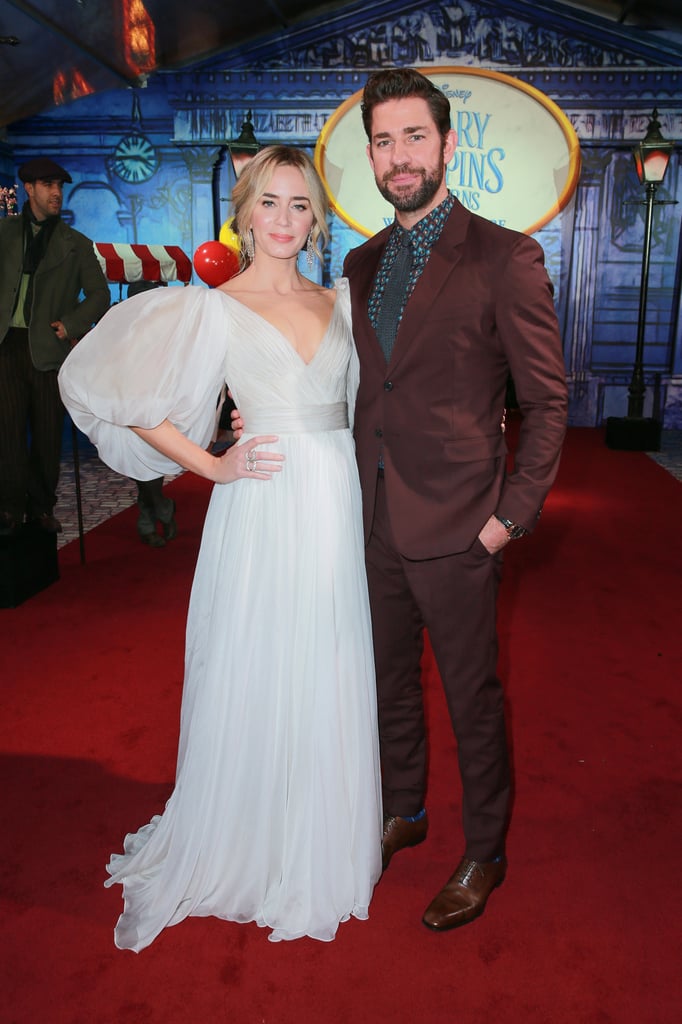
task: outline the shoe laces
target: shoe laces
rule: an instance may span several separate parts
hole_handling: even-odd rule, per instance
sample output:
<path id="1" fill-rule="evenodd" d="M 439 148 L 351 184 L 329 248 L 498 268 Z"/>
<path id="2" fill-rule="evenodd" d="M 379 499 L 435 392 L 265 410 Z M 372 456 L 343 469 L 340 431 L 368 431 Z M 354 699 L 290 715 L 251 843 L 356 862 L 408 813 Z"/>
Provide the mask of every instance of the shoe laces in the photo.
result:
<path id="1" fill-rule="evenodd" d="M 479 863 L 472 860 L 464 859 L 461 863 L 452 881 L 466 886 L 477 872 L 484 878 L 484 873 Z"/>

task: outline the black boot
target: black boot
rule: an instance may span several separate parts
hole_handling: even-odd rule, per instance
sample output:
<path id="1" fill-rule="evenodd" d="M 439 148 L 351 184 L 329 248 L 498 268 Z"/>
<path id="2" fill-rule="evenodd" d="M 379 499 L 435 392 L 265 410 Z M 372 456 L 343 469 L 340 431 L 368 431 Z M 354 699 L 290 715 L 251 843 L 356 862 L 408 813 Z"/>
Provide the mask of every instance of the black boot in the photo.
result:
<path id="1" fill-rule="evenodd" d="M 165 547 L 165 539 L 157 532 L 156 525 L 155 500 L 156 485 L 163 483 L 163 477 L 159 480 L 145 481 L 135 481 L 138 489 L 138 497 L 137 502 L 139 513 L 137 524 L 137 530 L 142 542 L 152 547 Z"/>
<path id="2" fill-rule="evenodd" d="M 173 540 L 177 535 L 177 524 L 175 518 L 175 512 L 176 506 L 175 501 L 164 496 L 155 504 L 156 517 L 162 525 L 163 533 L 165 540 Z"/>

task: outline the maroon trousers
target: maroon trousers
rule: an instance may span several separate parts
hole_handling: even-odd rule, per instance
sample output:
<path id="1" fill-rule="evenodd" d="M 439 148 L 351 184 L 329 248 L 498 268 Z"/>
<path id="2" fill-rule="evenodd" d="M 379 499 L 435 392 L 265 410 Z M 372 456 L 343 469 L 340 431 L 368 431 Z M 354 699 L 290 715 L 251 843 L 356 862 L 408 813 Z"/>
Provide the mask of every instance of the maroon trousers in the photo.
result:
<path id="1" fill-rule="evenodd" d="M 18 522 L 22 521 L 25 513 L 29 519 L 52 513 L 56 502 L 56 492 L 59 475 L 64 409 L 58 390 L 57 370 L 39 371 L 32 364 L 27 329 L 11 328 L 0 345 L 0 512 L 5 512 Z"/>
<path id="2" fill-rule="evenodd" d="M 397 552 L 392 535 L 384 481 L 379 479 L 374 520 L 366 555 L 375 649 L 384 807 L 384 814 L 406 816 L 417 814 L 424 805 L 426 792 L 427 754 L 420 663 L 423 647 L 423 628 L 428 629 L 457 741 L 462 793 L 462 818 L 467 858 L 488 862 L 503 852 L 510 799 L 510 774 L 505 727 L 503 690 L 496 674 L 497 657 L 496 604 L 502 556 L 490 556 L 477 539 L 467 552 L 421 561 L 409 561 Z"/>

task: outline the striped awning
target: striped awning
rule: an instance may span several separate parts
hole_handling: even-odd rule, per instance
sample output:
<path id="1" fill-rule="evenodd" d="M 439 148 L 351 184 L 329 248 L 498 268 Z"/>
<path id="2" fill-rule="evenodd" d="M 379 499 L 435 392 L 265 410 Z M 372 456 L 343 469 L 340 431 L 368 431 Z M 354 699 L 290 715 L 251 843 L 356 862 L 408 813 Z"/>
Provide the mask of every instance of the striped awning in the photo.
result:
<path id="1" fill-rule="evenodd" d="M 165 281 L 179 281 L 187 283 L 191 280 L 192 266 L 190 259 L 179 246 L 153 245 L 95 242 L 93 246 L 98 260 L 107 279 L 112 282 Z"/>

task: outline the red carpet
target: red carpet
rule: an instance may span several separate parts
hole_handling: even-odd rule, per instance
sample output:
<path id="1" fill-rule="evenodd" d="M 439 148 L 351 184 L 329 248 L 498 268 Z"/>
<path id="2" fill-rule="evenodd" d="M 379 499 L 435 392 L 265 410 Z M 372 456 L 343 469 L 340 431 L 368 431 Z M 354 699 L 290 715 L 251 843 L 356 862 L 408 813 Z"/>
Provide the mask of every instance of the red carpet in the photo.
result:
<path id="1" fill-rule="evenodd" d="M 510 547 L 501 594 L 501 673 L 506 683 L 516 779 L 515 809 L 509 839 L 509 875 L 479 922 L 445 935 L 433 935 L 419 923 L 423 909 L 451 871 L 461 852 L 454 745 L 432 662 L 426 658 L 428 714 L 432 739 L 429 840 L 396 858 L 377 889 L 368 922 L 349 921 L 330 945 L 307 940 L 272 945 L 259 928 L 194 918 L 166 931 L 140 956 L 114 948 L 111 932 L 121 907 L 120 888 L 104 890 L 104 865 L 125 834 L 162 808 L 173 781 L 181 685 L 184 618 L 208 487 L 186 476 L 173 483 L 181 535 L 163 551 L 145 548 L 137 541 L 133 508 L 86 536 L 87 564 L 80 566 L 77 542 L 60 551 L 61 580 L 17 609 L 0 609 L 2 823 L 1 1020 L 6 1024 L 341 1024 L 352 1022 L 493 1024 L 668 1024 L 679 1017 L 680 823 L 680 702 L 682 559 L 682 486 L 643 454 L 610 451 L 598 430 L 572 430 L 569 435 L 559 478 L 535 537 Z"/>

